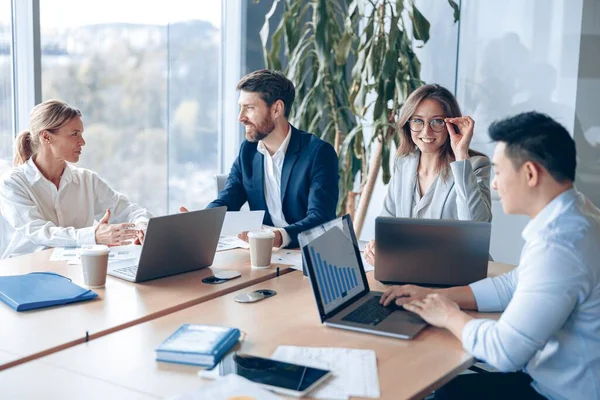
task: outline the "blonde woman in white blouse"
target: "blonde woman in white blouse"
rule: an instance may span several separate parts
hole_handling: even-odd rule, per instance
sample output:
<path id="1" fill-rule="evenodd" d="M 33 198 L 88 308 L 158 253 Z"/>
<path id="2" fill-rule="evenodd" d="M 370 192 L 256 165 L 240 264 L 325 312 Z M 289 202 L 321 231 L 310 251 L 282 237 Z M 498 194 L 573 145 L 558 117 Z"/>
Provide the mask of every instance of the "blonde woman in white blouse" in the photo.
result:
<path id="1" fill-rule="evenodd" d="M 488 157 L 469 148 L 473 134 L 474 122 L 471 117 L 462 116 L 459 105 L 451 92 L 436 83 L 419 87 L 410 95 L 400 111 L 398 126 L 400 142 L 392 176 L 389 184 L 381 215 L 386 216 L 412 218 L 492 221 L 491 209 L 490 178 L 491 163 Z M 372 240 L 364 250 L 368 262 L 374 265 L 375 255 L 375 244 Z"/>
<path id="2" fill-rule="evenodd" d="M 94 172 L 71 165 L 79 160 L 85 141 L 82 135 L 84 130 L 80 111 L 59 100 L 48 100 L 36 106 L 30 114 L 29 130 L 19 134 L 16 141 L 15 167 L 0 179 L 0 208 L 2 216 L 14 230 L 2 258 L 41 250 L 47 247 L 68 246 L 78 246 L 92 244 L 121 245 L 143 241 L 143 230 L 134 230 L 136 224 L 144 225 L 152 215 L 148 211 L 129 201 L 126 197 L 110 188 L 107 183 Z"/>

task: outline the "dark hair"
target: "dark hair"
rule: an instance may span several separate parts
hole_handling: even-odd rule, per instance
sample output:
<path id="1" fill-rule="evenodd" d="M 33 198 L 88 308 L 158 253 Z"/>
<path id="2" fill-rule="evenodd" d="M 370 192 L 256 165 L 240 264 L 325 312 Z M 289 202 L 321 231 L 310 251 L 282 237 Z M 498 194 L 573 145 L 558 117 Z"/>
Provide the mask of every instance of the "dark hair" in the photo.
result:
<path id="1" fill-rule="evenodd" d="M 245 75 L 240 81 L 237 86 L 237 90 L 258 93 L 263 101 L 270 107 L 276 100 L 281 100 L 284 104 L 284 115 L 286 119 L 290 116 L 291 108 L 295 98 L 295 89 L 293 83 L 282 73 L 278 71 L 263 69 Z"/>
<path id="2" fill-rule="evenodd" d="M 575 142 L 566 129 L 560 124 L 547 115 L 532 111 L 511 117 L 492 123 L 489 128 L 489 137 L 496 142 L 502 142 L 506 144 L 506 154 L 516 168 L 520 168 L 526 160 L 536 162 L 546 169 L 555 180 L 562 183 L 575 180 L 576 160 L 576 153 Z"/>

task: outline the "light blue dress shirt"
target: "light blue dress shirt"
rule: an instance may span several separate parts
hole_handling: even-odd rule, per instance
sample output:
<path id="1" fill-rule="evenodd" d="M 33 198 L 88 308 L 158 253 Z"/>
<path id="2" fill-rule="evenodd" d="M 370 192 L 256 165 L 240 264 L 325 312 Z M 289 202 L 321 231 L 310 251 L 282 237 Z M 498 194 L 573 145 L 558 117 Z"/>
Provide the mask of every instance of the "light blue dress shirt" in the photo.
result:
<path id="1" fill-rule="evenodd" d="M 541 394 L 551 399 L 600 399 L 600 211 L 584 196 L 573 188 L 557 196 L 527 225 L 522 234 L 526 242 L 517 268 L 502 276 L 482 280 L 470 285 L 480 312 L 504 312 L 499 320 L 475 319 L 467 323 L 462 333 L 462 342 L 465 350 L 501 371 L 523 370 L 533 378 L 532 386 Z"/>

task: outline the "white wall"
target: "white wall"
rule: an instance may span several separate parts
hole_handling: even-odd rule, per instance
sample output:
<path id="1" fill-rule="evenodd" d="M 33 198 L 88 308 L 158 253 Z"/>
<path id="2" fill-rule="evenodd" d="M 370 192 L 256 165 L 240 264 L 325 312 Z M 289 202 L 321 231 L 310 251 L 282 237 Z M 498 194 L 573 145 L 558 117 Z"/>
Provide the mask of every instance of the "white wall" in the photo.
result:
<path id="1" fill-rule="evenodd" d="M 578 80 L 576 108 L 576 119 L 574 135 L 579 156 L 576 180 L 576 187 L 589 197 L 596 205 L 600 205 L 600 116 L 598 104 L 600 103 L 600 0 L 584 0 L 584 11 L 582 21 L 581 46 Z"/>
<path id="2" fill-rule="evenodd" d="M 422 77 L 427 82 L 438 82 L 453 90 L 456 83 L 456 95 L 464 114 L 474 116 L 476 127 L 472 147 L 491 155 L 494 148 L 487 135 L 487 128 L 492 121 L 520 112 L 535 109 L 549 114 L 565 125 L 572 133 L 575 121 L 583 0 L 462 0 L 460 31 L 458 43 L 458 66 L 456 66 L 456 26 L 452 26 L 452 11 L 445 2 L 417 2 L 432 25 L 431 39 L 419 53 L 423 66 Z M 491 253 L 495 260 L 517 264 L 523 243 L 520 234 L 527 221 L 526 217 L 505 215 L 498 200 L 493 200 L 493 213 Z M 376 188 L 361 237 L 364 241 L 373 237 L 374 219 L 379 213 L 386 189 L 380 183 Z M 585 0 L 598 6 L 597 0 Z"/>

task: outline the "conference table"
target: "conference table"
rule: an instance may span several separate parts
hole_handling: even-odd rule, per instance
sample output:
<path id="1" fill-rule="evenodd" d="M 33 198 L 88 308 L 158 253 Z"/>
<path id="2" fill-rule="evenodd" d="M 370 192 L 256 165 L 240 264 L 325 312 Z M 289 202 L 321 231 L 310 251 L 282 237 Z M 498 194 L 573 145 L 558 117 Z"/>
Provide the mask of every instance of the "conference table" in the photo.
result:
<path id="1" fill-rule="evenodd" d="M 240 328 L 245 337 L 235 350 L 268 358 L 279 345 L 285 345 L 371 349 L 376 352 L 381 399 L 422 398 L 466 369 L 475 361 L 463 350 L 459 340 L 445 330 L 429 327 L 412 340 L 402 340 L 325 327 L 320 322 L 309 280 L 297 270 L 212 299 L 118 331 L 49 355 L 0 373 L 0 388 L 16 397 L 29 393 L 16 378 L 25 374 L 25 368 L 54 369 L 66 371 L 62 374 L 37 375 L 36 383 L 58 392 L 61 386 L 68 385 L 69 373 L 78 374 L 129 391 L 137 396 L 148 396 L 158 398 L 171 397 L 188 392 L 200 390 L 208 381 L 197 377 L 198 367 L 156 362 L 154 349 L 183 323 L 223 325 Z M 256 289 L 271 289 L 277 292 L 276 296 L 251 304 L 234 302 L 235 295 Z M 489 276 L 494 276 L 510 270 L 513 266 L 490 262 Z M 381 290 L 386 287 L 375 280 L 371 271 L 367 274 L 371 290 Z M 79 398 L 63 392 L 62 398 Z"/>
<path id="2" fill-rule="evenodd" d="M 105 288 L 93 289 L 99 296 L 93 300 L 56 307 L 21 312 L 17 312 L 0 303 L 0 351 L 4 351 L 4 357 L 0 357 L 0 371 L 60 350 L 101 337 L 110 333 L 190 307 L 240 289 L 292 271 L 291 266 L 276 264 L 265 270 L 251 269 L 248 250 L 236 249 L 217 253 L 212 267 L 141 283 L 134 283 L 108 276 Z M 33 272 L 54 272 L 69 278 L 76 284 L 83 285 L 81 265 L 70 265 L 65 261 L 49 261 L 53 249 L 39 252 L 0 261 L 0 275 L 15 275 Z M 226 269 L 239 271 L 242 276 L 221 284 L 212 285 L 203 283 L 202 279 L 212 275 L 214 269 Z"/>

